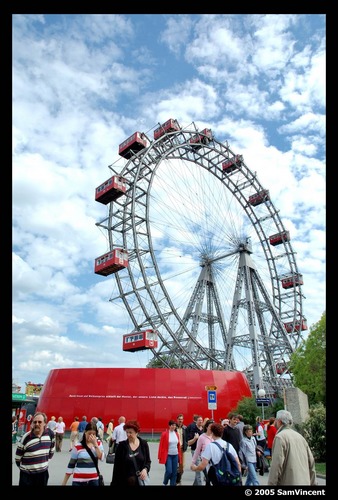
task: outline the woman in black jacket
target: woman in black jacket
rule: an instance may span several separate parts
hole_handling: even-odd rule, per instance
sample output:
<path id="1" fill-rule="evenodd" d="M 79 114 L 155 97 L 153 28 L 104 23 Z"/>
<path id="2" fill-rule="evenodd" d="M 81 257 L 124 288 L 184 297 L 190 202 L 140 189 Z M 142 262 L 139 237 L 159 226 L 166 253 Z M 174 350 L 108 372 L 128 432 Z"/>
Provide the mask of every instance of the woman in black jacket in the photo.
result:
<path id="1" fill-rule="evenodd" d="M 120 441 L 116 451 L 111 486 L 141 486 L 140 481 L 147 481 L 151 463 L 149 446 L 146 440 L 138 436 L 140 430 L 140 426 L 136 420 L 130 420 L 125 423 L 124 428 L 128 438 L 124 441 Z"/>

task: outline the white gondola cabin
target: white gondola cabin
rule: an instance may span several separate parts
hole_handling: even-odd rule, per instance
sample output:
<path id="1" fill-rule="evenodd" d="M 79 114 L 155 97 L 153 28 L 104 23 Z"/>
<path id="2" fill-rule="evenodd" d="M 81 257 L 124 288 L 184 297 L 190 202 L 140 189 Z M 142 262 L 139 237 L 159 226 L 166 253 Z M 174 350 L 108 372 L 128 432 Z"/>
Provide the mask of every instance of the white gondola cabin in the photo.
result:
<path id="1" fill-rule="evenodd" d="M 152 329 L 148 329 L 143 331 L 130 333 L 123 335 L 123 351 L 135 352 L 140 350 L 153 349 L 158 347 L 158 338 L 157 331 Z"/>
<path id="2" fill-rule="evenodd" d="M 95 263 L 94 272 L 99 275 L 106 276 L 115 273 L 128 266 L 128 253 L 125 249 L 116 248 L 97 258 L 96 257 Z"/>
<path id="3" fill-rule="evenodd" d="M 101 203 L 106 205 L 111 202 L 114 201 L 125 194 L 127 186 L 126 183 L 126 179 L 117 175 L 110 178 L 102 184 L 96 188 L 95 193 L 95 200 Z"/>

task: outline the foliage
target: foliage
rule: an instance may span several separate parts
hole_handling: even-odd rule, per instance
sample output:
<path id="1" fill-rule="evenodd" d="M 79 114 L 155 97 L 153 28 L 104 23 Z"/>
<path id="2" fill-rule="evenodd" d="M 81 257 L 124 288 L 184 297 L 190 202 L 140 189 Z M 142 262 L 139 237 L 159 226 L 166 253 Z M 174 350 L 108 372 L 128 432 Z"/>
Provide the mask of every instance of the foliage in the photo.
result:
<path id="1" fill-rule="evenodd" d="M 309 409 L 309 417 L 304 423 L 295 427 L 306 439 L 311 449 L 316 461 L 322 462 L 326 462 L 326 408 L 321 402 Z"/>
<path id="2" fill-rule="evenodd" d="M 256 424 L 256 416 L 262 416 L 262 410 L 261 406 L 256 404 L 256 397 L 243 397 L 237 405 L 237 407 L 232 410 L 242 415 L 245 423 L 252 425 L 254 428 Z M 277 411 L 284 408 L 284 404 L 283 400 L 278 398 L 279 399 L 275 399 L 272 405 L 264 407 L 264 419 L 268 419 L 272 416 L 275 416 Z"/>
<path id="3" fill-rule="evenodd" d="M 294 385 L 307 394 L 310 406 L 317 403 L 321 403 L 326 404 L 326 315 L 325 311 L 320 320 L 310 328 L 310 333 L 307 339 L 301 343 L 298 349 L 291 355 L 290 364 L 290 370 L 293 375 L 293 381 Z"/>
<path id="4" fill-rule="evenodd" d="M 280 398 L 276 398 L 273 403 L 271 407 L 271 412 L 268 418 L 272 416 L 276 417 L 276 414 L 278 410 L 284 409 L 284 400 Z"/>
<path id="5" fill-rule="evenodd" d="M 317 475 L 320 474 L 324 476 L 326 476 L 326 462 L 322 463 L 323 462 L 316 462 L 315 467 Z"/>
<path id="6" fill-rule="evenodd" d="M 244 420 L 245 424 L 249 424 L 255 426 L 255 420 L 257 415 L 259 414 L 256 402 L 255 397 L 244 397 L 238 402 L 237 407 L 232 410 L 233 411 L 242 415 Z"/>
<path id="7" fill-rule="evenodd" d="M 146 366 L 148 368 L 168 368 L 168 367 L 163 360 L 168 361 L 169 367 L 170 368 L 179 368 L 179 363 L 178 365 L 177 361 L 173 360 L 169 363 L 169 355 L 165 355 L 167 356 L 163 356 L 164 360 L 156 358 L 157 357 L 152 358 Z"/>

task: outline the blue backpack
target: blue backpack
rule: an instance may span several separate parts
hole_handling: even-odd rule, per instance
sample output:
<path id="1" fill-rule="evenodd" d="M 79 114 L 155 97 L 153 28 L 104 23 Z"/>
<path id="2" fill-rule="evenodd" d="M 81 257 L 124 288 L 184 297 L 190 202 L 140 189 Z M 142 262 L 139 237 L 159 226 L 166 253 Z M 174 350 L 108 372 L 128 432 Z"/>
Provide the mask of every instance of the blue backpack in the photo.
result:
<path id="1" fill-rule="evenodd" d="M 242 486 L 241 475 L 239 471 L 237 462 L 234 456 L 230 453 L 229 448 L 229 444 L 228 442 L 226 448 L 222 448 L 216 441 L 211 443 L 217 445 L 222 451 L 221 459 L 216 465 L 211 461 L 211 465 L 209 469 L 208 474 L 209 479 L 213 486 Z"/>

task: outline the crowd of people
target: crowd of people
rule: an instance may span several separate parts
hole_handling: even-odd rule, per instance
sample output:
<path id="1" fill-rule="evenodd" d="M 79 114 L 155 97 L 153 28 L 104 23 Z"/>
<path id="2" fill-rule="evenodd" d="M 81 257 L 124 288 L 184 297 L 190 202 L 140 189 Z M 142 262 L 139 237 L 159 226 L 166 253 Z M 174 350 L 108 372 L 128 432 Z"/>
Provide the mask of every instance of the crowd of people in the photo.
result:
<path id="1" fill-rule="evenodd" d="M 180 414 L 174 419 L 169 419 L 167 428 L 160 435 L 157 459 L 164 467 L 162 485 L 174 486 L 181 485 L 185 466 L 185 452 L 190 448 L 191 458 L 191 470 L 195 473 L 193 486 L 214 486 L 216 479 L 211 474 L 214 469 L 210 465 L 218 462 L 222 453 L 217 446 L 211 446 L 214 441 L 224 448 L 229 444 L 228 449 L 235 459 L 241 476 L 241 485 L 246 486 L 259 486 L 259 474 L 268 473 L 268 485 L 316 485 L 315 462 L 310 447 L 302 435 L 293 429 L 292 415 L 287 410 L 280 410 L 269 421 L 265 428 L 261 418 L 257 416 L 255 428 L 245 423 L 243 417 L 233 412 L 219 422 L 195 414 L 188 425 L 184 425 L 184 414 Z M 100 417 L 94 417 L 87 421 L 87 416 L 75 417 L 68 429 L 70 433 L 70 453 L 62 485 L 66 485 L 72 475 L 72 486 L 100 486 L 99 462 L 105 461 L 104 440 L 115 455 L 110 486 L 140 486 L 149 484 L 149 475 L 152 463 L 148 441 L 140 436 L 140 425 L 138 421 L 120 416 L 116 427 L 112 418 L 105 427 Z M 66 426 L 62 417 L 51 416 L 50 421 L 43 412 L 37 412 L 33 417 L 30 428 L 16 444 L 15 462 L 19 469 L 19 486 L 47 486 L 49 477 L 48 465 L 55 452 L 61 452 Z M 265 470 L 264 463 L 269 456 L 269 465 Z M 12 419 L 12 435 L 15 431 L 14 419 Z"/>

